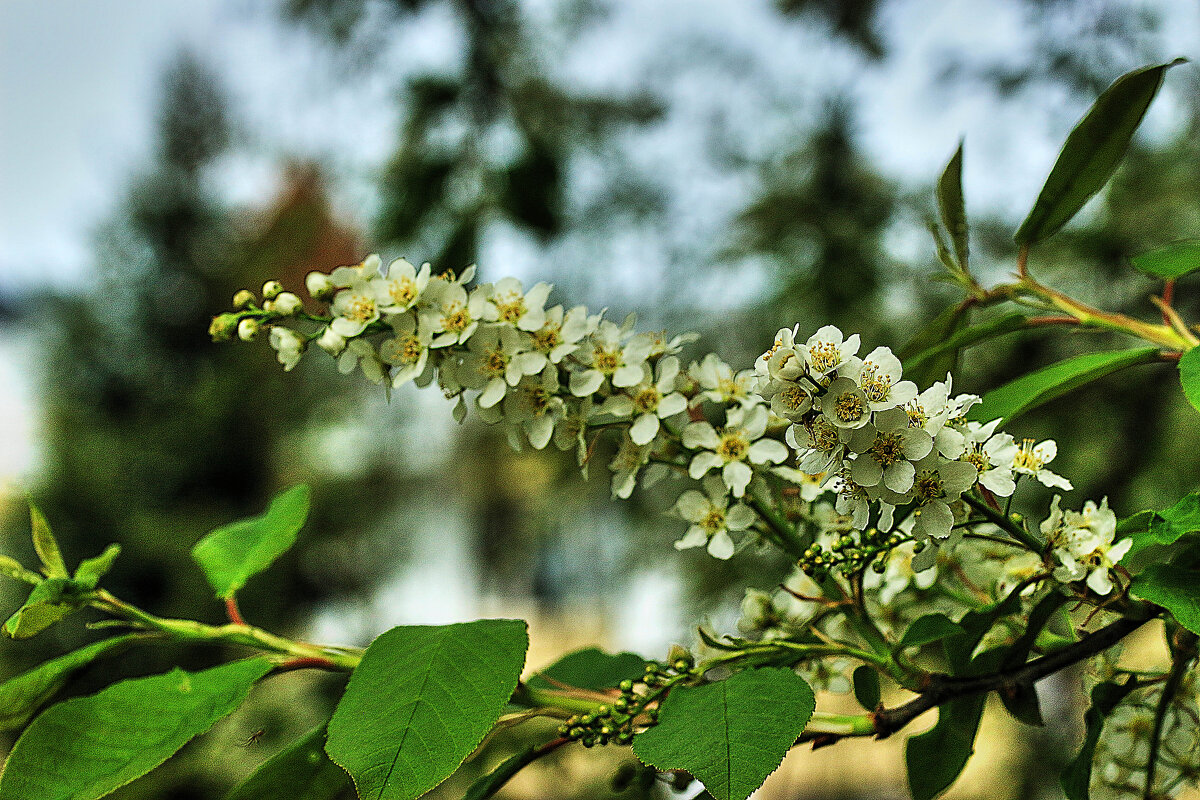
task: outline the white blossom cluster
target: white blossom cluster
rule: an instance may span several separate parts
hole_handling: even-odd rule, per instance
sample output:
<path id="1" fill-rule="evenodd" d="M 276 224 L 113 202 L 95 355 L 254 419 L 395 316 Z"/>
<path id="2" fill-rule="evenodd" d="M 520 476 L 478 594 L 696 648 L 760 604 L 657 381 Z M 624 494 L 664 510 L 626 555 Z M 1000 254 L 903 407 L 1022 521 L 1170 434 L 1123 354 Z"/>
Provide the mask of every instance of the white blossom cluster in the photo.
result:
<path id="1" fill-rule="evenodd" d="M 455 402 L 454 415 L 461 422 L 471 406 L 483 421 L 503 425 L 513 446 L 574 448 L 581 466 L 587 468 L 598 434 L 615 429 L 620 443 L 610 465 L 613 496 L 627 499 L 639 481 L 647 483 L 672 470 L 693 480 L 672 508 L 688 525 L 677 548 L 703 547 L 722 560 L 770 533 L 763 509 L 791 490 L 810 511 L 786 522 L 816 542 L 854 530 L 901 534 L 899 541 L 935 544 L 954 539 L 969 515 L 961 496 L 970 491 L 991 503 L 1012 494 L 1019 476 L 1028 474 L 1047 486 L 1070 490 L 1070 483 L 1047 468 L 1057 452 L 1053 441 L 1019 443 L 992 423 L 968 421 L 965 413 L 981 399 L 973 394 L 952 395 L 950 377 L 923 390 L 902 377 L 901 361 L 885 346 L 859 357 L 860 340 L 828 325 L 801 341 L 798 328 L 782 330 L 751 370 L 736 371 L 712 353 L 684 367 L 677 353 L 696 336 L 635 331 L 632 314 L 619 324 L 583 307 L 547 306 L 552 286 L 541 282 L 527 290 L 514 278 L 473 285 L 474 266 L 457 276 L 397 259 L 385 268 L 377 255 L 359 264 L 307 275 L 306 288 L 322 314 L 309 313 L 300 297 L 271 280 L 264 287 L 261 307 L 247 290 L 234 297 L 238 310 L 214 319 L 214 337 L 252 339 L 264 328 L 281 364 L 290 371 L 314 347 L 331 354 L 344 374 L 356 371 L 385 388 L 436 383 Z M 1111 588 L 1109 572 L 1122 553 L 1098 521 L 1106 507 L 1085 509 L 1086 524 L 1056 507 L 1046 525 L 1062 580 L 1084 580 L 1096 592 Z M 936 546 L 908 547 L 904 570 L 926 571 L 936 560 Z M 834 503 L 813 504 L 825 492 L 833 492 Z M 899 573 L 879 585 L 898 584 Z"/>

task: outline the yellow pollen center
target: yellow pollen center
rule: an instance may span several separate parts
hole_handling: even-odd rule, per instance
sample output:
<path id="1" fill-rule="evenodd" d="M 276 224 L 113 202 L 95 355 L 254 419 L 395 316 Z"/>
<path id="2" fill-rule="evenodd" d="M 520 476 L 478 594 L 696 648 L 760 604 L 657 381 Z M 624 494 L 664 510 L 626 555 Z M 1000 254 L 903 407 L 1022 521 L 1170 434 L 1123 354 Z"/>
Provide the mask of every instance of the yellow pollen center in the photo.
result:
<path id="1" fill-rule="evenodd" d="M 944 485 L 938 473 L 934 472 L 924 472 L 914 481 L 914 486 L 919 501 L 924 502 L 936 498 L 944 497 Z"/>
<path id="2" fill-rule="evenodd" d="M 711 534 L 723 530 L 726 526 L 726 518 L 723 510 L 716 508 L 711 508 L 709 512 L 699 524 Z"/>
<path id="3" fill-rule="evenodd" d="M 365 323 L 373 319 L 376 315 L 376 305 L 373 299 L 364 295 L 356 295 L 351 301 L 348 306 L 345 315 L 347 318 L 358 322 Z"/>
<path id="4" fill-rule="evenodd" d="M 610 375 L 620 366 L 620 356 L 618 352 L 610 351 L 597 346 L 593 352 L 593 366 L 603 374 Z"/>
<path id="5" fill-rule="evenodd" d="M 447 332 L 456 333 L 461 333 L 471 324 L 472 320 L 470 313 L 467 309 L 454 302 L 450 307 L 446 308 L 443 317 L 443 327 Z"/>
<path id="6" fill-rule="evenodd" d="M 552 323 L 548 323 L 532 334 L 534 348 L 546 354 L 560 344 L 560 329 L 552 325 Z"/>
<path id="7" fill-rule="evenodd" d="M 501 351 L 494 350 L 489 352 L 483 362 L 482 368 L 485 373 L 494 376 L 499 376 L 504 374 L 508 365 L 509 357 Z"/>
<path id="8" fill-rule="evenodd" d="M 832 343 L 826 342 L 819 342 L 809 347 L 809 360 L 812 367 L 818 374 L 823 374 L 837 367 L 841 361 L 840 349 Z"/>
<path id="9" fill-rule="evenodd" d="M 647 387 L 638 392 L 633 398 L 633 403 L 636 410 L 640 413 L 645 413 L 652 412 L 656 410 L 661 400 L 661 393 L 654 387 Z"/>
<path id="10" fill-rule="evenodd" d="M 778 396 L 782 404 L 789 410 L 794 412 L 800 409 L 809 398 L 808 392 L 798 386 L 793 384 L 789 385 L 779 392 Z"/>
<path id="11" fill-rule="evenodd" d="M 810 431 L 815 449 L 825 452 L 831 451 L 840 444 L 837 429 L 823 419 L 819 419 L 814 425 Z"/>
<path id="12" fill-rule="evenodd" d="M 859 376 L 859 385 L 870 401 L 875 402 L 881 402 L 885 400 L 890 392 L 891 383 L 886 375 L 880 375 L 877 365 L 867 362 Z"/>
<path id="13" fill-rule="evenodd" d="M 871 453 L 884 469 L 904 459 L 903 447 L 904 441 L 900 434 L 890 433 L 878 435 L 871 448 Z"/>
<path id="14" fill-rule="evenodd" d="M 519 295 L 509 295 L 502 299 L 493 299 L 493 304 L 496 306 L 500 320 L 506 322 L 517 323 L 527 310 L 524 298 Z"/>
<path id="15" fill-rule="evenodd" d="M 414 281 L 406 277 L 403 277 L 390 282 L 389 291 L 390 296 L 396 304 L 406 307 L 410 305 L 417 295 L 417 288 Z"/>
<path id="16" fill-rule="evenodd" d="M 923 428 L 928 422 L 928 417 L 923 408 L 914 401 L 906 408 L 906 412 L 909 418 L 908 427 L 919 428 Z"/>
<path id="17" fill-rule="evenodd" d="M 861 396 L 853 392 L 843 392 L 836 400 L 834 404 L 834 413 L 839 420 L 846 423 L 858 421 L 863 415 L 866 405 Z"/>
<path id="18" fill-rule="evenodd" d="M 981 473 L 991 468 L 991 464 L 982 452 L 978 450 L 973 450 L 966 454 L 963 460 L 974 465 L 977 469 L 977 471 Z"/>
<path id="19" fill-rule="evenodd" d="M 1033 439 L 1025 439 L 1014 458 L 1013 469 L 1024 469 L 1034 472 L 1042 468 L 1044 462 L 1033 454 Z"/>
<path id="20" fill-rule="evenodd" d="M 715 452 L 726 461 L 739 461 L 744 459 L 748 453 L 749 445 L 739 433 L 741 432 L 725 433 L 721 438 Z"/>

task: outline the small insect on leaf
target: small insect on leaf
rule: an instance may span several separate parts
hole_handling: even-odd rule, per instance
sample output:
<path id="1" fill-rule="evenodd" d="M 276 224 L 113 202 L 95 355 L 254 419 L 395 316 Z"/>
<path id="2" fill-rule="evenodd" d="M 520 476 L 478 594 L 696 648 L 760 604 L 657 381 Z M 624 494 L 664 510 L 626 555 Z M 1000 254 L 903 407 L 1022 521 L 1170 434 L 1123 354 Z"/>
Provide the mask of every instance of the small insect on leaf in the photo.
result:
<path id="1" fill-rule="evenodd" d="M 242 742 L 241 746 L 246 747 L 250 747 L 256 745 L 266 734 L 265 729 L 259 729 L 252 733 Z"/>

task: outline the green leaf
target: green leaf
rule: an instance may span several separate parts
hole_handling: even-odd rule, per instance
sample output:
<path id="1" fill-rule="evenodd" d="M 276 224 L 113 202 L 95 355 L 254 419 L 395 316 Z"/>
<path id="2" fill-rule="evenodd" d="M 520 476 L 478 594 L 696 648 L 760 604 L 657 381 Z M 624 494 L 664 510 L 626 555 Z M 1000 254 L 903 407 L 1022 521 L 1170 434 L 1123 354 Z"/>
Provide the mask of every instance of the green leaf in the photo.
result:
<path id="1" fill-rule="evenodd" d="M 951 337 L 966 325 L 969 319 L 968 310 L 956 304 L 945 309 L 935 318 L 913 336 L 898 353 L 903 362 L 905 376 L 922 386 L 944 378 L 947 373 L 953 371 L 957 354 L 953 352 L 943 352 L 939 354 L 932 354 L 918 362 L 911 360 Z"/>
<path id="2" fill-rule="evenodd" d="M 515 774 L 538 758 L 542 755 L 542 746 L 535 745 L 528 747 L 505 760 L 494 769 L 476 780 L 470 787 L 462 800 L 484 800 L 495 795 Z"/>
<path id="3" fill-rule="evenodd" d="M 72 673 L 88 665 L 94 660 L 115 650 L 122 648 L 139 637 L 133 633 L 99 641 L 43 663 L 0 684 L 0 731 L 14 730 L 25 725 L 38 709 L 61 689 Z"/>
<path id="4" fill-rule="evenodd" d="M 1098 684 L 1091 690 L 1091 706 L 1085 716 L 1086 733 L 1084 742 L 1078 754 L 1063 771 L 1061 777 L 1061 785 L 1068 800 L 1089 800 L 1089 787 L 1094 753 L 1106 719 L 1123 699 L 1136 688 L 1137 682 L 1132 677 L 1124 685 L 1108 682 Z"/>
<path id="5" fill-rule="evenodd" d="M 71 699 L 52 707 L 39 715 L 17 740 L 0 777 L 0 800 L 96 800 L 152 770 L 243 702 L 255 682 L 271 671 L 272 665 L 264 659 L 249 659 L 194 673 L 176 669 L 166 674 L 120 682 L 93 695 Z"/>
<path id="6" fill-rule="evenodd" d="M 952 331 L 932 343 L 926 348 L 905 359 L 903 368 L 907 377 L 912 370 L 923 370 L 938 357 L 948 353 L 955 354 L 961 349 L 1026 328 L 1025 315 L 1015 312 L 965 328 L 956 332 Z M 945 372 L 940 375 L 934 375 L 932 379 L 943 379 Z"/>
<path id="7" fill-rule="evenodd" d="M 30 503 L 30 512 L 33 546 L 43 566 L 43 573 L 50 578 L 68 578 L 69 575 L 59 547 L 44 516 L 36 506 Z"/>
<path id="8" fill-rule="evenodd" d="M 952 240 L 958 266 L 966 273 L 968 266 L 968 228 L 962 184 L 963 142 L 960 140 L 957 150 L 944 169 L 938 181 L 936 193 L 941 220 Z"/>
<path id="9" fill-rule="evenodd" d="M 1169 280 L 1177 279 L 1200 269 L 1200 238 L 1175 242 L 1131 258 L 1132 267 L 1150 275 Z"/>
<path id="10" fill-rule="evenodd" d="M 474 749 L 498 718 L 517 685 L 528 644 L 525 623 L 514 620 L 484 620 L 456 625 L 396 627 L 380 636 L 368 648 L 352 676 L 328 727 L 327 754 L 353 777 L 359 796 L 365 800 L 413 800 L 443 782 Z"/>
<path id="11" fill-rule="evenodd" d="M 644 675 L 646 661 L 636 654 L 625 652 L 611 655 L 596 648 L 586 648 L 566 655 L 550 666 L 538 672 L 527 681 L 528 686 L 539 689 L 561 688 L 560 684 L 583 689 L 601 689 L 615 687 L 624 679 L 637 680 Z"/>
<path id="12" fill-rule="evenodd" d="M 1134 577 L 1129 592 L 1135 596 L 1166 608 L 1182 626 L 1195 633 L 1200 633 L 1200 572 L 1162 563 L 1154 563 Z"/>
<path id="13" fill-rule="evenodd" d="M 973 752 L 973 746 L 987 695 L 981 694 L 952 700 L 938 707 L 938 723 L 927 732 L 909 738 L 906 743 L 905 753 L 910 789 L 913 800 L 931 800 L 951 785 L 962 771 Z"/>
<path id="14" fill-rule="evenodd" d="M 1143 511 L 1126 518 L 1119 523 L 1117 529 L 1118 537 L 1128 536 L 1133 539 L 1130 548 L 1120 562 L 1132 569 L 1141 562 L 1149 563 L 1167 560 L 1167 554 L 1162 548 L 1171 546 L 1183 538 L 1200 531 L 1200 492 L 1194 492 L 1182 498 L 1169 508 L 1159 512 Z M 1152 555 L 1152 559 L 1142 558 L 1143 554 Z"/>
<path id="15" fill-rule="evenodd" d="M 68 578 L 47 578 L 34 586 L 22 607 L 6 620 L 3 633 L 14 639 L 22 639 L 29 638 L 43 631 L 86 603 L 85 596 L 90 589 Z"/>
<path id="16" fill-rule="evenodd" d="M 1007 423 L 1030 410 L 1086 384 L 1133 365 L 1152 362 L 1157 359 L 1158 350 L 1152 346 L 1125 350 L 1086 354 L 1062 361 L 1023 376 L 984 395 L 983 400 L 968 412 L 968 420 L 985 421 L 1000 417 Z"/>
<path id="17" fill-rule="evenodd" d="M 1040 710 L 1040 701 L 1034 685 L 1030 684 L 1017 684 L 997 690 L 1001 700 L 1006 710 L 1018 721 L 1034 727 L 1043 727 L 1045 723 Z"/>
<path id="18" fill-rule="evenodd" d="M 923 616 L 914 621 L 905 632 L 898 647 L 916 647 L 941 640 L 951 636 L 967 634 L 965 630 L 942 613 L 932 613 Z"/>
<path id="19" fill-rule="evenodd" d="M 83 560 L 75 571 L 74 580 L 79 583 L 91 589 L 95 588 L 101 578 L 108 573 L 121 550 L 120 544 L 110 544 L 100 556 Z"/>
<path id="20" fill-rule="evenodd" d="M 229 599 L 244 586 L 248 579 L 268 567 L 295 542 L 296 536 L 307 520 L 310 498 L 309 486 L 297 485 L 277 495 L 263 515 L 235 522 L 212 531 L 193 547 L 192 556 L 204 571 L 219 599 Z"/>
<path id="21" fill-rule="evenodd" d="M 24 568 L 18 561 L 8 556 L 0 555 L 0 575 L 18 581 L 28 583 L 35 586 L 42 581 L 42 576 Z"/>
<path id="22" fill-rule="evenodd" d="M 345 771 L 329 759 L 324 750 L 326 738 L 326 725 L 321 725 L 297 742 L 268 760 L 230 793 L 226 800 L 333 800 L 353 792 L 353 784 Z"/>
<path id="23" fill-rule="evenodd" d="M 943 646 L 948 660 L 956 675 L 966 675 L 973 666 L 980 664 L 985 654 L 972 658 L 973 652 L 999 618 L 1019 612 L 1021 608 L 1020 590 L 1024 587 L 1016 587 L 1000 602 L 966 612 L 957 624 L 964 630 L 963 634 L 948 637 L 943 640 Z"/>
<path id="24" fill-rule="evenodd" d="M 810 686 L 790 669 L 764 668 L 741 671 L 722 681 L 694 687 L 676 687 L 662 704 L 658 724 L 634 737 L 633 750 L 643 762 L 660 770 L 682 769 L 694 775 L 717 800 L 745 800 L 773 772 L 804 729 L 814 710 L 815 700 Z"/>
<path id="25" fill-rule="evenodd" d="M 1014 236 L 1018 244 L 1031 245 L 1055 233 L 1081 209 L 1086 202 L 1106 184 L 1126 151 L 1134 133 L 1162 83 L 1166 70 L 1186 60 L 1178 59 L 1172 62 L 1143 68 L 1123 75 L 1104 91 L 1069 135 L 1032 209 Z"/>
<path id="26" fill-rule="evenodd" d="M 1179 361 L 1178 367 L 1182 389 L 1186 398 L 1193 407 L 1200 411 L 1200 347 L 1194 347 L 1183 353 Z"/>
<path id="27" fill-rule="evenodd" d="M 879 675 L 872 667 L 864 664 L 857 667 L 852 674 L 853 687 L 855 696 L 860 705 L 868 711 L 874 712 L 879 706 L 881 699 L 881 691 Z"/>

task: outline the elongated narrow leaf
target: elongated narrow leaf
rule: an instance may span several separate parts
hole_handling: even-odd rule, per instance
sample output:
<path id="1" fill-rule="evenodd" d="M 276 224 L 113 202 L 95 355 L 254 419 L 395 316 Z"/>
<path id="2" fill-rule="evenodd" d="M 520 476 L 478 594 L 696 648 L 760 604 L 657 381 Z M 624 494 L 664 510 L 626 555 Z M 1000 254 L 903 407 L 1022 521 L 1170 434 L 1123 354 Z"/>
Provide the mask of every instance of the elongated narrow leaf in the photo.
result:
<path id="1" fill-rule="evenodd" d="M 1144 273 L 1167 280 L 1177 279 L 1200 269 L 1200 238 L 1176 242 L 1133 257 L 1131 263 L 1133 267 Z"/>
<path id="2" fill-rule="evenodd" d="M 568 654 L 550 666 L 538 672 L 527 681 L 527 685 L 533 688 L 553 689 L 565 684 L 571 687 L 587 689 L 599 689 L 616 687 L 624 679 L 636 680 L 643 677 L 646 663 L 641 657 L 629 652 L 610 654 L 595 648 L 586 648 Z"/>
<path id="3" fill-rule="evenodd" d="M 1030 410 L 1086 384 L 1133 365 L 1152 362 L 1157 359 L 1157 349 L 1152 347 L 1086 354 L 1062 361 L 1021 377 L 984 395 L 983 400 L 968 412 L 968 419 L 983 421 L 1001 417 L 1006 423 Z"/>
<path id="4" fill-rule="evenodd" d="M 952 332 L 919 352 L 905 359 L 903 368 L 907 377 L 911 370 L 921 370 L 941 356 L 948 353 L 952 354 L 964 348 L 1026 328 L 1025 316 L 1019 313 L 1012 313 Z M 939 376 L 933 376 L 939 379 L 944 378 L 944 372 Z"/>
<path id="5" fill-rule="evenodd" d="M 1033 244 L 1055 233 L 1081 209 L 1085 203 L 1105 185 L 1125 153 L 1134 134 L 1162 83 L 1166 70 L 1184 61 L 1179 59 L 1170 63 L 1142 68 L 1122 76 L 1104 91 L 1069 135 L 1031 211 L 1015 234 L 1017 244 Z"/>
<path id="6" fill-rule="evenodd" d="M 964 272 L 968 270 L 968 226 L 962 185 L 963 143 L 960 139 L 957 150 L 944 169 L 938 181 L 936 192 L 940 216 L 943 224 L 953 243 L 957 264 Z"/>
<path id="7" fill-rule="evenodd" d="M 1132 595 L 1164 607 L 1172 614 L 1179 623 L 1192 632 L 1200 634 L 1200 571 L 1185 569 L 1167 564 L 1150 564 L 1144 571 L 1134 577 L 1130 590 Z"/>
<path id="8" fill-rule="evenodd" d="M 263 515 L 235 522 L 212 531 L 195 545 L 192 552 L 193 557 L 202 568 L 219 599 L 228 599 L 244 586 L 249 578 L 268 567 L 295 542 L 296 536 L 308 517 L 310 494 L 307 485 L 297 485 L 277 495 Z"/>
<path id="9" fill-rule="evenodd" d="M 969 321 L 969 310 L 956 304 L 944 310 L 908 341 L 898 354 L 902 358 L 905 377 L 922 386 L 945 378 L 946 374 L 953 371 L 958 353 L 947 350 L 937 354 L 932 354 L 918 362 L 911 360 L 915 357 L 945 341 L 964 328 Z"/>
<path id="10" fill-rule="evenodd" d="M 1178 366 L 1183 393 L 1191 405 L 1200 411 L 1200 347 L 1194 347 L 1182 354 Z"/>
<path id="11" fill-rule="evenodd" d="M 79 583 L 90 588 L 95 588 L 101 578 L 108 573 L 121 550 L 120 544 L 110 544 L 100 556 L 83 560 L 75 571 L 74 580 Z"/>
<path id="12" fill-rule="evenodd" d="M 482 776 L 473 783 L 464 796 L 463 800 L 484 800 L 493 796 L 519 771 L 537 759 L 540 755 L 541 745 L 532 745 L 505 760 L 490 772 Z"/>
<path id="13" fill-rule="evenodd" d="M 683 769 L 696 777 L 717 800 L 745 800 L 778 767 L 786 753 L 805 728 L 816 704 L 811 688 L 790 669 L 762 668 L 738 672 L 726 680 L 695 687 L 680 687 L 671 691 L 661 709 L 659 723 L 634 738 L 633 751 L 643 762 L 660 770 Z"/>
<path id="14" fill-rule="evenodd" d="M 73 698 L 50 708 L 35 719 L 17 741 L 0 775 L 0 800 L 96 800 L 154 769 L 186 743 L 237 708 L 245 699 L 254 683 L 273 668 L 265 659 L 249 659 L 194 673 L 176 669 L 170 673 L 118 683 L 88 697 Z"/>
<path id="15" fill-rule="evenodd" d="M 43 565 L 43 573 L 50 578 L 68 578 L 69 574 L 66 567 L 58 544 L 51 531 L 49 524 L 39 509 L 30 502 L 30 512 L 33 547 Z"/>
<path id="16" fill-rule="evenodd" d="M 29 638 L 43 631 L 83 605 L 85 601 L 84 596 L 90 589 L 66 578 L 47 578 L 34 586 L 22 607 L 6 620 L 3 629 L 5 635 L 15 639 Z"/>
<path id="17" fill-rule="evenodd" d="M 72 673 L 88 665 L 98 658 L 122 647 L 137 639 L 137 635 L 130 634 L 99 641 L 41 664 L 25 672 L 0 683 L 0 731 L 14 730 L 24 726 L 37 711 L 60 690 Z"/>
<path id="18" fill-rule="evenodd" d="M 960 625 L 954 622 L 942 613 L 932 613 L 923 616 L 914 621 L 904 633 L 898 646 L 902 648 L 919 646 L 938 641 L 956 635 L 963 635 L 967 633 Z"/>
<path id="19" fill-rule="evenodd" d="M 931 800 L 950 786 L 962 771 L 974 750 L 974 741 L 979 727 L 986 696 L 981 694 L 957 699 L 940 706 L 938 710 L 938 721 L 934 727 L 925 733 L 909 738 L 906 743 L 905 754 L 912 800 Z"/>
<path id="20" fill-rule="evenodd" d="M 362 800 L 413 800 L 443 782 L 474 749 L 497 719 L 516 687 L 528 644 L 525 623 L 514 620 L 483 620 L 455 625 L 399 627 L 382 634 L 368 647 L 329 723 L 326 750 L 331 759 L 350 773 Z"/>
<path id="21" fill-rule="evenodd" d="M 41 582 L 42 576 L 24 568 L 18 561 L 8 556 L 0 555 L 0 576 L 8 578 L 33 585 L 36 585 Z"/>
<path id="22" fill-rule="evenodd" d="M 242 783 L 232 791 L 226 800 L 332 800 L 348 796 L 353 790 L 353 785 L 347 773 L 328 758 L 324 750 L 326 738 L 326 726 L 322 725 L 291 746 L 272 757 Z"/>
<path id="23" fill-rule="evenodd" d="M 1136 680 L 1131 678 L 1125 685 L 1107 682 L 1096 685 L 1091 692 L 1091 706 L 1085 716 L 1086 733 L 1084 742 L 1078 754 L 1064 770 L 1061 776 L 1061 785 L 1068 800 L 1089 800 L 1089 787 L 1094 754 L 1106 719 L 1116 707 L 1136 686 Z"/>

